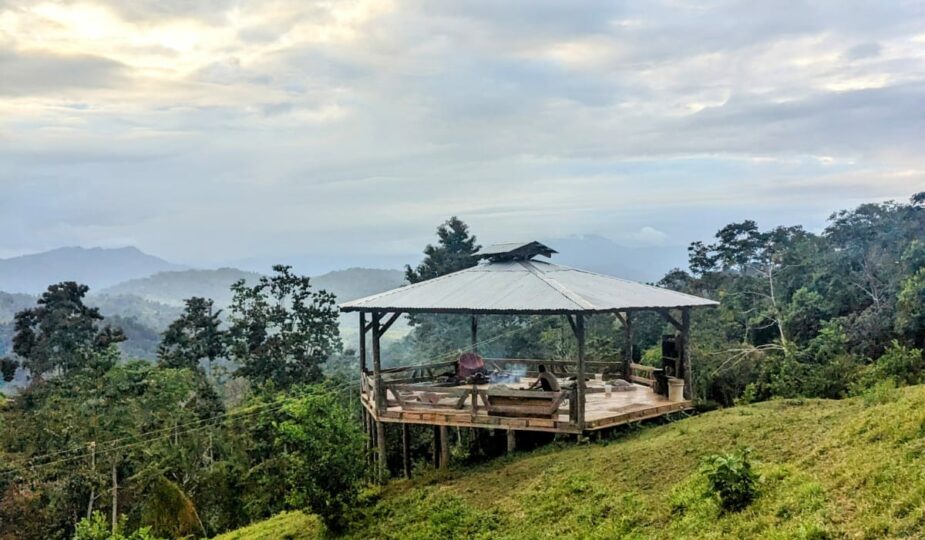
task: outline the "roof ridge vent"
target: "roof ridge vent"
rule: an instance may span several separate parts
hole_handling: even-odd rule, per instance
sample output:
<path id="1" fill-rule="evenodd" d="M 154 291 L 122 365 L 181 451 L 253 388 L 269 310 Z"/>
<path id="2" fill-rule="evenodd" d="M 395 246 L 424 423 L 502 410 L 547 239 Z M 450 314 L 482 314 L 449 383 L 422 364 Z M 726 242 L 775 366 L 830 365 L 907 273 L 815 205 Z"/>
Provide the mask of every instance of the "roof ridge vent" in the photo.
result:
<path id="1" fill-rule="evenodd" d="M 495 244 L 484 247 L 477 253 L 477 257 L 483 259 L 487 259 L 491 262 L 512 261 L 523 261 L 530 260 L 539 255 L 549 258 L 549 257 L 558 252 L 537 241 L 531 241 L 529 242 L 514 242 Z"/>

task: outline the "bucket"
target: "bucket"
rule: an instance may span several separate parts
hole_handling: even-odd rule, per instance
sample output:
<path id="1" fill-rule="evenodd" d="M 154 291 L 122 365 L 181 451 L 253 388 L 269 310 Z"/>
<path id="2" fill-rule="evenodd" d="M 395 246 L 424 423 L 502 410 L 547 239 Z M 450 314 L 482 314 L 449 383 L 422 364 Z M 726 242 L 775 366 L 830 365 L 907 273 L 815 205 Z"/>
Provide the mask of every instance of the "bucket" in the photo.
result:
<path id="1" fill-rule="evenodd" d="M 669 377 L 668 380 L 668 394 L 669 400 L 675 402 L 684 400 L 683 394 L 684 388 L 684 380 L 679 378 Z"/>

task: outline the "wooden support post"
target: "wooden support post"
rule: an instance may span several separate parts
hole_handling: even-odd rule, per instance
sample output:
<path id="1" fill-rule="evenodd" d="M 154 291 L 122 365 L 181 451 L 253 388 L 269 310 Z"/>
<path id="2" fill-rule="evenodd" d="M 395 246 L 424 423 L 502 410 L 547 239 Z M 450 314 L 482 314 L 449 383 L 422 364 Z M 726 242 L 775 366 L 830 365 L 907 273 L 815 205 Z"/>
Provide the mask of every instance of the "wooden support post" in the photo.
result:
<path id="1" fill-rule="evenodd" d="M 632 322 L 632 312 L 626 312 L 623 320 L 626 334 L 625 357 L 625 362 L 623 368 L 623 376 L 626 381 L 631 381 L 631 364 L 633 363 L 634 351 L 634 336 Z"/>
<path id="2" fill-rule="evenodd" d="M 586 386 L 585 375 L 585 327 L 583 314 L 576 314 L 575 319 L 575 331 L 578 343 L 578 355 L 577 392 L 577 425 L 580 430 L 584 430 L 585 420 L 585 390 Z"/>
<path id="3" fill-rule="evenodd" d="M 411 466 L 410 443 L 410 426 L 404 422 L 402 425 L 402 447 L 403 469 L 405 478 L 411 478 Z"/>
<path id="4" fill-rule="evenodd" d="M 680 361 L 683 372 L 684 386 L 684 398 L 689 400 L 693 398 L 692 375 L 690 357 L 690 337 L 691 323 L 690 308 L 683 308 L 680 333 L 681 340 L 680 349 Z"/>
<path id="5" fill-rule="evenodd" d="M 366 439 L 367 457 L 368 465 L 371 467 L 375 466 L 376 462 L 376 452 L 374 446 L 376 437 L 375 433 L 376 427 L 376 422 L 372 415 L 367 410 L 367 420 Z"/>
<path id="6" fill-rule="evenodd" d="M 439 467 L 442 469 L 446 469 L 448 467 L 450 458 L 449 439 L 447 426 L 439 426 L 440 442 L 440 463 Z"/>
<path id="7" fill-rule="evenodd" d="M 516 449 L 516 435 L 515 430 L 510 429 L 506 431 L 507 442 L 506 449 L 508 453 L 514 452 Z"/>
<path id="8" fill-rule="evenodd" d="M 386 407 L 387 399 L 386 401 L 385 389 L 382 378 L 381 369 L 381 349 L 380 345 L 381 329 L 381 313 L 377 312 L 373 312 L 372 319 L 372 350 L 374 374 L 375 395 L 376 399 L 375 404 L 375 411 L 378 416 Z"/>
<path id="9" fill-rule="evenodd" d="M 360 374 L 365 373 L 367 356 L 366 352 L 366 332 L 367 334 L 366 316 L 366 312 L 359 312 L 359 345 L 358 354 L 359 358 Z"/>
<path id="10" fill-rule="evenodd" d="M 434 425 L 433 428 L 433 451 L 432 460 L 434 468 L 439 468 L 440 464 L 440 440 L 441 432 L 439 426 Z"/>
<path id="11" fill-rule="evenodd" d="M 385 422 L 377 422 L 377 435 L 378 457 L 378 478 L 380 483 L 384 483 L 386 479 L 388 467 L 385 426 Z"/>
<path id="12" fill-rule="evenodd" d="M 478 320 L 476 315 L 472 315 L 471 318 L 470 328 L 471 332 L 471 352 L 478 354 L 478 345 L 477 347 L 478 340 L 477 336 L 478 332 Z"/>

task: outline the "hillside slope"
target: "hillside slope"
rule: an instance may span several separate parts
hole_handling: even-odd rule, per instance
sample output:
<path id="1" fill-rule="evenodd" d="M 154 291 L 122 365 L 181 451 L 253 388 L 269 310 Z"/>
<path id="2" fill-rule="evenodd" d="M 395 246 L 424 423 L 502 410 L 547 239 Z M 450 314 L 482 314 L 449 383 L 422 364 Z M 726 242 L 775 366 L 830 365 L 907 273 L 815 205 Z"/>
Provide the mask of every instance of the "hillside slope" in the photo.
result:
<path id="1" fill-rule="evenodd" d="M 661 426 L 634 430 L 612 441 L 587 445 L 563 444 L 499 460 L 471 469 L 458 468 L 442 477 L 432 472 L 410 481 L 394 481 L 370 501 L 348 536 L 356 538 L 782 538 L 921 538 L 925 530 L 925 386 L 900 390 L 874 390 L 869 397 L 838 401 L 777 401 L 719 411 Z M 732 450 L 739 446 L 751 446 L 763 478 L 760 497 L 741 513 L 722 513 L 713 499 L 703 495 L 704 484 L 697 471 L 704 455 Z M 315 538 L 320 534 L 317 521 L 292 512 L 219 537 L 223 540 L 255 540 L 272 531 L 286 531 L 284 538 Z"/>

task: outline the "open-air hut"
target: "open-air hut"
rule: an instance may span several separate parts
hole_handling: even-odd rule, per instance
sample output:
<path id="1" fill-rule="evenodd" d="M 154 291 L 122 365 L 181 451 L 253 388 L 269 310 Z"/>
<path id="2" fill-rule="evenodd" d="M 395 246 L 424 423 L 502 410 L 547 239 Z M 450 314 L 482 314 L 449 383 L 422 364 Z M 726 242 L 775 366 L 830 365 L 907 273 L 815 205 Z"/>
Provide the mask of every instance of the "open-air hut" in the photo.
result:
<path id="1" fill-rule="evenodd" d="M 692 308 L 717 306 L 717 302 L 658 287 L 540 261 L 537 256 L 550 257 L 557 252 L 538 242 L 496 244 L 480 250 L 480 264 L 460 271 L 341 304 L 342 312 L 359 312 L 360 342 L 361 399 L 371 439 L 378 441 L 381 468 L 385 451 L 384 424 L 400 423 L 407 443 L 407 424 L 440 425 L 442 454 L 446 454 L 446 426 L 507 429 L 511 444 L 515 429 L 581 434 L 692 407 L 692 384 L 689 340 Z M 487 378 L 471 381 L 440 381 L 436 374 L 455 365 L 454 361 L 382 368 L 380 339 L 402 314 L 457 314 L 471 318 L 471 351 L 477 352 L 479 315 L 516 315 L 561 316 L 567 320 L 577 340 L 577 357 L 567 362 L 551 362 L 547 360 L 486 358 Z M 644 310 L 660 313 L 677 331 L 666 346 L 662 366 L 643 366 L 633 362 L 633 315 Z M 619 363 L 590 363 L 585 358 L 586 319 L 592 315 L 615 314 L 625 330 L 624 360 Z M 510 380 L 510 365 L 534 367 L 541 362 L 558 369 L 575 383 L 556 392 L 539 392 L 520 389 L 521 380 Z M 683 394 L 668 391 L 666 387 L 683 385 Z M 368 342 L 371 342 L 371 367 L 368 362 Z"/>

